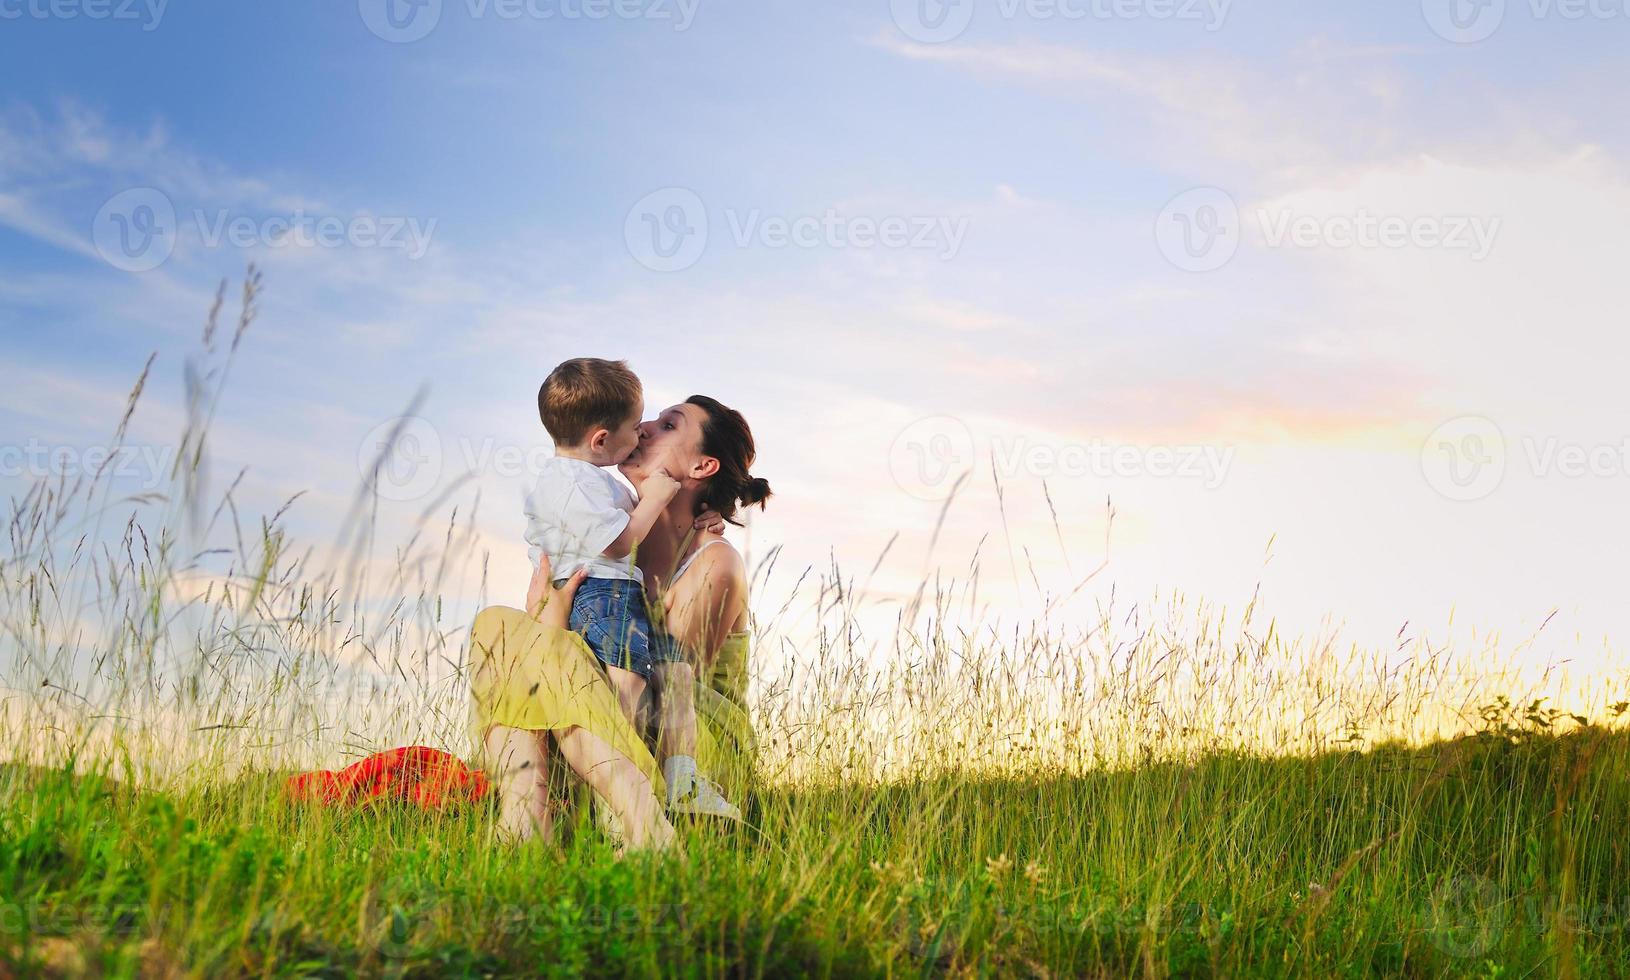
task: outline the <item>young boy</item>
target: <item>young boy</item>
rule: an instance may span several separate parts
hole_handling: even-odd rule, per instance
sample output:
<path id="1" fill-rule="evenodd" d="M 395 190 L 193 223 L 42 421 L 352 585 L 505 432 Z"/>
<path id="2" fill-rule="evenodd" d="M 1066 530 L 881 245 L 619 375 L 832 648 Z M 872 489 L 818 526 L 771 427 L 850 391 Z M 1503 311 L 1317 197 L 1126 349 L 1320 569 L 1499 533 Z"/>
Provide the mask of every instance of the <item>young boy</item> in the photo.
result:
<path id="1" fill-rule="evenodd" d="M 628 670 L 654 684 L 656 697 L 662 698 L 663 664 L 684 663 L 683 650 L 666 632 L 652 630 L 645 603 L 642 572 L 633 563 L 634 552 L 681 486 L 671 475 L 661 471 L 642 481 L 637 498 L 606 469 L 624 462 L 638 445 L 644 405 L 642 385 L 624 362 L 578 357 L 558 365 L 543 382 L 538 395 L 539 415 L 555 446 L 555 456 L 545 462 L 526 501 L 527 537 L 533 567 L 546 552 L 557 584 L 585 565 L 589 569 L 575 596 L 569 622 L 609 670 Z M 724 799 L 712 782 L 698 774 L 694 757 L 674 755 L 663 761 L 670 810 L 740 819 L 740 810 Z M 672 720 L 694 740 L 696 721 L 693 709 Z"/>

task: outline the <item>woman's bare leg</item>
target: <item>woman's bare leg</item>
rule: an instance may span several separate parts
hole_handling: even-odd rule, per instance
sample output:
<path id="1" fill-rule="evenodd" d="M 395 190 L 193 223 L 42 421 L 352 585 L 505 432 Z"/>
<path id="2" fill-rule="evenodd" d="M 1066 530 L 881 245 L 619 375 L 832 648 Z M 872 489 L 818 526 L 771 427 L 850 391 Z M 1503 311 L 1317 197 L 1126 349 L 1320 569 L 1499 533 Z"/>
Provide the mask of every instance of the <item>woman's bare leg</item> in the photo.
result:
<path id="1" fill-rule="evenodd" d="M 649 779 L 635 764 L 597 736 L 580 727 L 573 727 L 556 733 L 557 742 L 565 760 L 611 807 L 623 824 L 625 837 L 630 848 L 664 849 L 673 843 L 674 829 L 663 813 Z"/>
<path id="2" fill-rule="evenodd" d="M 488 770 L 499 792 L 500 811 L 496 831 L 502 841 L 518 843 L 537 835 L 549 836 L 552 831 L 552 822 L 548 805 L 547 784 L 548 733 L 494 725 L 489 728 L 484 739 Z"/>

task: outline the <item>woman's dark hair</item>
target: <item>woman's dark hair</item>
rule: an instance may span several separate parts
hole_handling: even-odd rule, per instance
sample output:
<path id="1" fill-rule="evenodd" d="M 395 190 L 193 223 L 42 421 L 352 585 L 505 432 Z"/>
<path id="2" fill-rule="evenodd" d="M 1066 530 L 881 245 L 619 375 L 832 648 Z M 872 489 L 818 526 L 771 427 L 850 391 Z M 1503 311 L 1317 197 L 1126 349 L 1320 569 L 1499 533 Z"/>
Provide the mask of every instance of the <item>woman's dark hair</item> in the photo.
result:
<path id="1" fill-rule="evenodd" d="M 766 479 L 751 476 L 749 471 L 756 455 L 753 438 L 749 426 L 741 414 L 707 395 L 691 395 L 685 402 L 703 408 L 707 416 L 701 428 L 701 453 L 719 460 L 719 469 L 701 491 L 697 513 L 704 504 L 729 522 L 739 524 L 734 518 L 738 505 L 762 507 L 772 493 Z"/>

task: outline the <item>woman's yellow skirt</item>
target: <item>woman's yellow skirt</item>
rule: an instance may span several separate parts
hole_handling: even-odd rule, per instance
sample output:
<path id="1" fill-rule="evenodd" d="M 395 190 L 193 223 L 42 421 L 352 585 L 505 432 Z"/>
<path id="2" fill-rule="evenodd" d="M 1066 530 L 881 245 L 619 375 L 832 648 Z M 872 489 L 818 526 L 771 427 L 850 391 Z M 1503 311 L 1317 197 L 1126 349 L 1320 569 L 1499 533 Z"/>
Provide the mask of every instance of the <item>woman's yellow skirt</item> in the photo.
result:
<path id="1" fill-rule="evenodd" d="M 597 736 L 635 764 L 649 778 L 658 799 L 665 797 L 665 783 L 645 738 L 623 714 L 603 667 L 577 632 L 541 625 L 518 609 L 491 606 L 478 614 L 472 627 L 469 659 L 472 690 L 469 721 L 473 760 L 484 769 L 491 765 L 485 757 L 485 733 L 493 724 L 532 731 L 558 731 L 577 726 Z M 746 635 L 734 634 L 717 660 L 732 669 L 728 684 L 713 686 L 698 679 L 696 694 L 698 769 L 721 786 L 733 801 L 745 799 L 755 748 L 749 719 L 738 699 L 731 699 L 743 686 L 735 673 L 745 673 Z"/>

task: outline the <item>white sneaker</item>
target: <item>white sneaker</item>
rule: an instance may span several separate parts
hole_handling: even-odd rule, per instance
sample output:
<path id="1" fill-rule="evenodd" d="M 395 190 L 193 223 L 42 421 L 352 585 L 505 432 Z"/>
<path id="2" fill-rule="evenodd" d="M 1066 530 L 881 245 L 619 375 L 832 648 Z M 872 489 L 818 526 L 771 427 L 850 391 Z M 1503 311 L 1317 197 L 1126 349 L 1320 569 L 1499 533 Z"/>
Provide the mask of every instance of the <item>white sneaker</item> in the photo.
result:
<path id="1" fill-rule="evenodd" d="M 674 785 L 670 785 L 668 808 L 672 812 L 696 815 L 721 817 L 737 821 L 741 820 L 741 810 L 726 800 L 714 783 L 700 775 L 695 775 L 687 791 L 674 793 Z"/>

